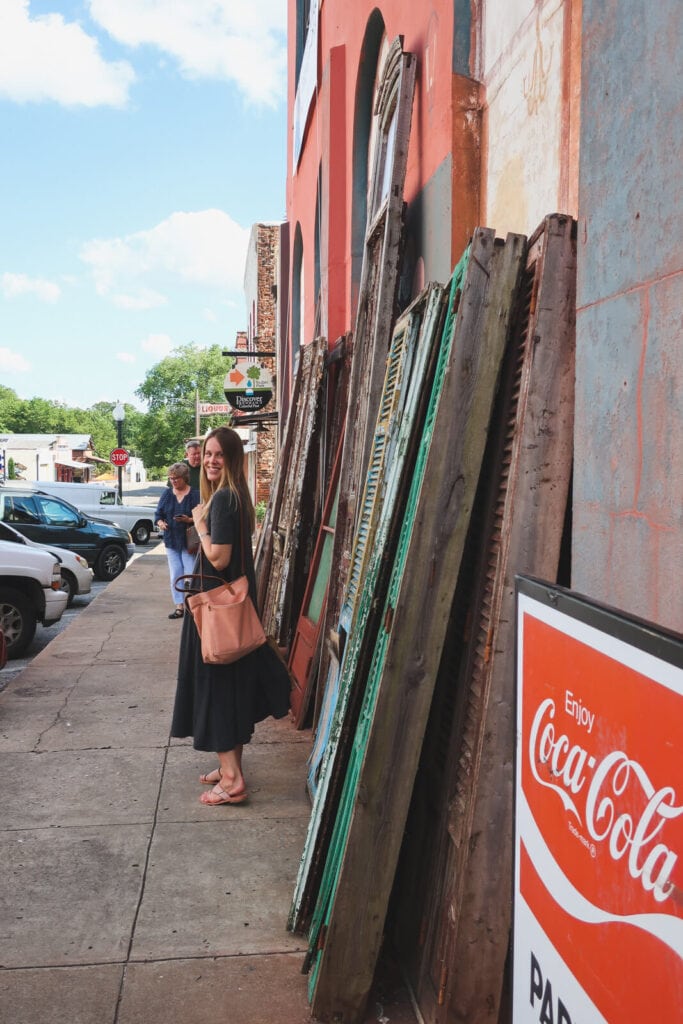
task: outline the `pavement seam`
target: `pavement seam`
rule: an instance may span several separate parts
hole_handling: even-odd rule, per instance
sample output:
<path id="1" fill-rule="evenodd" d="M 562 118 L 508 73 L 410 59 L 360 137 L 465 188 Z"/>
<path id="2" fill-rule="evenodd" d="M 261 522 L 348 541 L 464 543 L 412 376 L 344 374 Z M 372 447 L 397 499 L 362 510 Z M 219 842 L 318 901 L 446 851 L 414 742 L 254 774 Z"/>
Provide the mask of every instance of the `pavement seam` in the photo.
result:
<path id="1" fill-rule="evenodd" d="M 131 961 L 132 950 L 139 916 L 145 892 L 152 844 L 154 839 L 158 822 L 158 816 L 162 789 L 167 765 L 170 746 L 170 734 L 165 746 L 153 816 L 145 856 L 144 865 L 142 873 L 142 882 L 130 932 L 128 947 L 125 958 L 122 962 L 123 966 L 114 1016 L 112 1024 L 118 1024 L 127 975 L 127 968 Z"/>

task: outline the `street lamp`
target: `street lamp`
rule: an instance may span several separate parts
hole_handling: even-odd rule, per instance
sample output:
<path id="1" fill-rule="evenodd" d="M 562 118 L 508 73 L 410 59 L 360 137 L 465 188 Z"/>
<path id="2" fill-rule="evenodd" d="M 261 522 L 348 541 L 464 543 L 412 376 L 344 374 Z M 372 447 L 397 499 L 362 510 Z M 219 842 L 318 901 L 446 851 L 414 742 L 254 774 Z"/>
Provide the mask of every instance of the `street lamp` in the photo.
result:
<path id="1" fill-rule="evenodd" d="M 125 418 L 125 410 L 123 404 L 118 401 L 112 412 L 113 417 L 116 423 L 117 429 L 117 447 L 123 448 L 122 430 L 123 432 L 123 422 Z M 118 464 L 118 481 L 119 497 L 121 501 L 123 497 L 122 492 L 123 466 Z"/>

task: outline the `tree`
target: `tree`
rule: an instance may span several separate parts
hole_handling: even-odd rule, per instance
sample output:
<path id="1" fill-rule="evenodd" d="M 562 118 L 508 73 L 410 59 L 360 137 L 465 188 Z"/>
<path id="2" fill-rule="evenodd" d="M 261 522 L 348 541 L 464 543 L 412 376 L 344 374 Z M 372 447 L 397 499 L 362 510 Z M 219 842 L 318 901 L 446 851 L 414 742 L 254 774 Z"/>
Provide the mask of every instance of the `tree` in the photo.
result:
<path id="1" fill-rule="evenodd" d="M 181 457 L 186 439 L 195 435 L 195 403 L 197 391 L 201 401 L 216 403 L 225 401 L 223 384 L 227 363 L 218 344 L 202 350 L 191 344 L 176 348 L 173 353 L 159 362 L 147 373 L 144 381 L 136 391 L 137 395 L 148 403 L 149 412 L 141 423 L 138 438 L 139 453 L 148 467 L 164 467 Z M 206 429 L 226 423 L 226 416 L 214 416 L 203 421 L 202 428 Z"/>
<path id="2" fill-rule="evenodd" d="M 0 430 L 8 433 L 12 433 L 16 432 L 14 426 L 15 419 L 21 401 L 14 390 L 5 386 L 0 385 Z"/>

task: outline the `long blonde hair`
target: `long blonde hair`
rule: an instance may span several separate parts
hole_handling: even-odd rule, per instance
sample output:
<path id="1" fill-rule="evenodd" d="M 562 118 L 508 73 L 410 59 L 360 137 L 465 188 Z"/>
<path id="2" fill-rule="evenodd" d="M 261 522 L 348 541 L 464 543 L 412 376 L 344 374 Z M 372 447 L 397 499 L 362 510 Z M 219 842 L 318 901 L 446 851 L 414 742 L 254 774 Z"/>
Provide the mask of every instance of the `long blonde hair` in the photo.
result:
<path id="1" fill-rule="evenodd" d="M 213 497 L 218 490 L 227 487 L 235 497 L 241 510 L 246 513 L 250 534 L 255 530 L 255 514 L 244 471 L 244 452 L 242 440 L 234 430 L 228 427 L 219 427 L 210 431 L 204 439 L 202 446 L 202 458 L 200 472 L 200 495 L 205 505 L 204 516 L 205 519 Z M 224 464 L 218 481 L 208 481 L 204 468 L 204 452 L 207 441 L 213 438 L 218 441 L 224 458 Z"/>

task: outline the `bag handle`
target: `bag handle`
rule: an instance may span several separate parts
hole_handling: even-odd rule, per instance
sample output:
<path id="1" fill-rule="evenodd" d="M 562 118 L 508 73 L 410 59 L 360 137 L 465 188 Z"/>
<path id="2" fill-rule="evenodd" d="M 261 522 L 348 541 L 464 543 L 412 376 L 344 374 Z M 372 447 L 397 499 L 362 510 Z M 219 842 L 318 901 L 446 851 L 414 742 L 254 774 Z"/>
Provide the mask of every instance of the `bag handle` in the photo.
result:
<path id="1" fill-rule="evenodd" d="M 231 587 L 233 585 L 227 582 L 221 577 L 200 573 L 194 573 L 190 574 L 185 574 L 175 578 L 174 583 L 174 588 L 185 593 L 190 595 L 198 593 L 204 592 L 203 584 L 204 580 L 214 580 L 227 587 Z M 193 580 L 200 579 L 202 585 L 199 587 L 188 587 L 177 585 L 184 580 Z"/>

